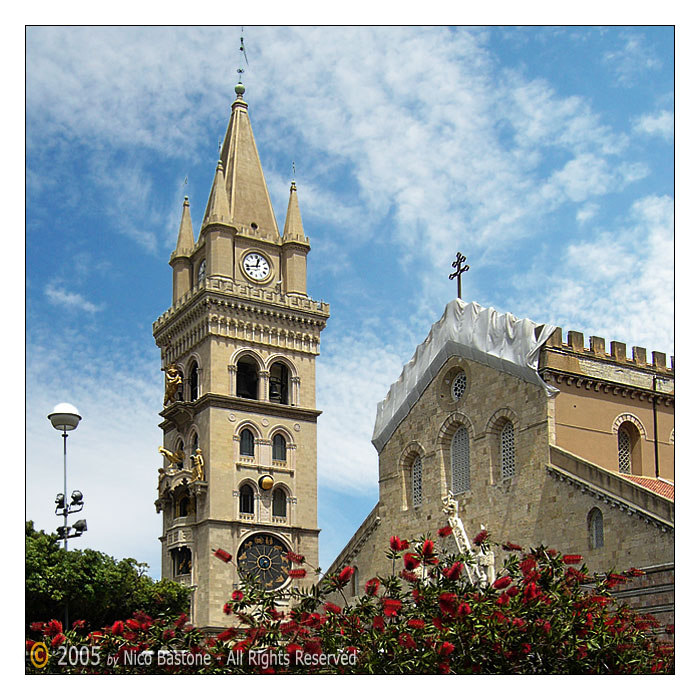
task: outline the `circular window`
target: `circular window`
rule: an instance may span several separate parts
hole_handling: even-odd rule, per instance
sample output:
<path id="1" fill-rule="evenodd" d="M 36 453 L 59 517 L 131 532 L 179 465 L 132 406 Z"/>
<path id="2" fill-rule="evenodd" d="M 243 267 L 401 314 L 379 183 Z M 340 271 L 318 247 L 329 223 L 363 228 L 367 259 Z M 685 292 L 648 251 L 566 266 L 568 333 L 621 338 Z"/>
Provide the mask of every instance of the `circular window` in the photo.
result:
<path id="1" fill-rule="evenodd" d="M 467 381 L 465 372 L 461 372 L 455 376 L 452 382 L 451 389 L 451 393 L 454 400 L 457 401 L 464 395 L 466 388 Z"/>
<path id="2" fill-rule="evenodd" d="M 288 549 L 282 540 L 274 536 L 262 533 L 247 538 L 239 549 L 237 559 L 238 565 L 243 574 L 252 577 L 267 590 L 273 590 L 282 586 L 287 579 L 287 575 L 290 567 L 287 555 Z"/>

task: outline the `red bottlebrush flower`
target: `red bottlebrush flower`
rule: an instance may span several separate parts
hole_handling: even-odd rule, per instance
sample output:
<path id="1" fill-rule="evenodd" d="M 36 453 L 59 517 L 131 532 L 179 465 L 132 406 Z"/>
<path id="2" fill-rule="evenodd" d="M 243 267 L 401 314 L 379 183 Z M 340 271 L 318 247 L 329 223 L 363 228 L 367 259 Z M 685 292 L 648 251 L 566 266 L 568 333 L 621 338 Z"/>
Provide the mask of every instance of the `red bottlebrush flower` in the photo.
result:
<path id="1" fill-rule="evenodd" d="M 446 641 L 442 643 L 440 648 L 439 653 L 444 656 L 448 656 L 454 651 L 455 647 L 452 643 Z"/>
<path id="2" fill-rule="evenodd" d="M 473 543 L 477 546 L 482 545 L 488 538 L 489 534 L 487 530 L 482 530 L 474 537 Z"/>
<path id="3" fill-rule="evenodd" d="M 523 574 L 527 574 L 531 572 L 536 566 L 536 561 L 532 558 L 528 556 L 528 557 L 519 562 L 519 568 Z"/>
<path id="4" fill-rule="evenodd" d="M 581 582 L 583 582 L 586 580 L 586 576 L 583 572 L 573 568 L 574 567 L 569 567 L 565 573 L 565 577 L 571 579 Z"/>
<path id="5" fill-rule="evenodd" d="M 470 614 L 471 613 L 471 609 L 470 605 L 466 602 L 463 602 L 459 604 L 457 611 L 457 615 L 460 616 L 465 616 Z"/>
<path id="6" fill-rule="evenodd" d="M 230 615 L 232 612 L 232 606 L 231 602 L 226 602 L 223 607 L 223 611 L 226 615 Z"/>
<path id="7" fill-rule="evenodd" d="M 399 576 L 410 583 L 414 583 L 418 581 L 418 576 L 414 573 L 405 569 L 399 572 Z"/>
<path id="8" fill-rule="evenodd" d="M 409 633 L 405 632 L 400 634 L 399 633 L 398 644 L 401 646 L 408 649 L 416 649 L 416 643 L 413 638 Z"/>
<path id="9" fill-rule="evenodd" d="M 279 620 L 283 618 L 284 617 L 284 613 L 280 611 L 273 607 L 271 607 L 268 611 L 268 612 L 273 620 Z"/>
<path id="10" fill-rule="evenodd" d="M 425 623 L 423 620 L 417 619 L 412 619 L 407 621 L 407 626 L 413 629 L 422 629 L 425 627 Z"/>
<path id="11" fill-rule="evenodd" d="M 453 531 L 452 527 L 448 526 L 446 526 L 439 529 L 438 529 L 437 533 L 439 537 L 443 538 L 447 537 L 451 535 Z"/>
<path id="12" fill-rule="evenodd" d="M 449 580 L 455 580 L 459 579 L 461 573 L 463 568 L 463 563 L 458 561 L 453 563 L 449 568 L 443 569 L 443 575 Z"/>
<path id="13" fill-rule="evenodd" d="M 516 617 L 511 619 L 511 624 L 514 626 L 520 629 L 526 626 L 525 622 L 522 618 Z"/>
<path id="14" fill-rule="evenodd" d="M 288 573 L 288 576 L 293 579 L 300 579 L 305 577 L 307 573 L 305 569 L 290 569 Z"/>
<path id="15" fill-rule="evenodd" d="M 419 557 L 412 553 L 408 553 L 404 555 L 404 567 L 409 571 L 416 569 L 420 563 Z"/>
<path id="16" fill-rule="evenodd" d="M 607 596 L 592 595 L 587 599 L 591 602 L 596 604 L 605 605 L 611 602 L 611 598 Z"/>
<path id="17" fill-rule="evenodd" d="M 117 621 L 112 625 L 110 630 L 112 634 L 119 635 L 123 634 L 124 630 L 124 623 L 121 621 Z"/>
<path id="18" fill-rule="evenodd" d="M 556 549 L 548 549 L 547 548 L 546 553 L 550 558 L 553 558 L 557 556 L 558 552 Z"/>
<path id="19" fill-rule="evenodd" d="M 635 577 L 639 577 L 645 575 L 645 571 L 635 568 L 636 567 L 632 567 L 624 573 L 628 576 Z"/>
<path id="20" fill-rule="evenodd" d="M 568 565 L 580 563 L 583 557 L 580 555 L 576 555 L 566 554 L 568 555 L 563 555 L 562 559 L 563 563 Z"/>
<path id="21" fill-rule="evenodd" d="M 396 617 L 402 606 L 401 600 L 389 599 L 385 599 L 383 602 L 384 615 L 387 617 Z"/>
<path id="22" fill-rule="evenodd" d="M 215 556 L 226 563 L 228 563 L 232 560 L 233 556 L 225 550 L 221 549 L 212 550 Z"/>
<path id="23" fill-rule="evenodd" d="M 52 638 L 51 642 L 51 646 L 54 647 L 64 643 L 66 640 L 66 636 L 62 633 L 58 633 Z"/>
<path id="24" fill-rule="evenodd" d="M 494 589 L 500 589 L 507 588 L 512 582 L 512 578 L 509 576 L 505 576 L 499 578 L 494 581 L 492 585 Z"/>
<path id="25" fill-rule="evenodd" d="M 675 634 L 675 625 L 673 624 L 668 624 L 670 625 L 666 625 L 665 630 L 666 634 L 673 635 Z"/>
<path id="26" fill-rule="evenodd" d="M 74 630 L 83 628 L 86 624 L 86 620 L 76 620 L 72 625 L 72 629 Z"/>
<path id="27" fill-rule="evenodd" d="M 304 651 L 309 654 L 316 655 L 320 654 L 322 652 L 322 648 L 321 643 L 319 638 L 314 637 L 309 639 L 305 641 L 304 646 Z"/>
<path id="28" fill-rule="evenodd" d="M 530 653 L 532 648 L 530 644 L 528 643 L 524 643 L 521 648 L 521 654 L 526 655 Z"/>
<path id="29" fill-rule="evenodd" d="M 303 564 L 305 560 L 305 558 L 303 555 L 297 554 L 291 551 L 287 551 L 287 556 L 288 560 L 299 564 Z"/>
<path id="30" fill-rule="evenodd" d="M 43 632 L 45 627 L 44 623 L 42 622 L 34 622 L 30 624 L 30 630 L 36 632 Z"/>
<path id="31" fill-rule="evenodd" d="M 126 626 L 130 629 L 134 631 L 139 631 L 141 628 L 141 624 L 138 620 L 131 618 L 133 619 L 128 619 L 126 622 Z"/>
<path id="32" fill-rule="evenodd" d="M 397 536 L 391 536 L 390 541 L 390 548 L 394 551 L 402 551 L 408 548 L 409 545 L 407 541 L 401 539 Z"/>
<path id="33" fill-rule="evenodd" d="M 414 602 L 418 602 L 422 600 L 423 599 L 423 595 L 422 594 L 419 590 L 415 589 L 411 590 L 411 594 L 414 600 Z"/>
<path id="34" fill-rule="evenodd" d="M 515 596 L 519 593 L 519 588 L 515 585 L 513 586 L 512 586 L 506 590 L 506 594 L 511 598 Z"/>
<path id="35" fill-rule="evenodd" d="M 328 613 L 332 613 L 337 614 L 341 613 L 341 608 L 338 606 L 330 602 L 328 602 L 324 604 L 324 610 Z"/>
<path id="36" fill-rule="evenodd" d="M 522 547 L 516 544 L 509 542 L 505 543 L 507 544 L 502 545 L 502 549 L 506 551 L 522 551 Z"/>
<path id="37" fill-rule="evenodd" d="M 340 584 L 344 585 L 350 581 L 354 573 L 355 568 L 350 566 L 345 566 L 341 571 L 338 576 L 338 580 Z"/>
<path id="38" fill-rule="evenodd" d="M 438 664 L 438 669 L 441 675 L 446 675 L 450 673 L 450 666 L 447 662 L 442 662 Z"/>
<path id="39" fill-rule="evenodd" d="M 457 602 L 457 596 L 453 593 L 446 592 L 439 595 L 438 602 L 442 615 L 450 616 L 456 614 Z"/>
<path id="40" fill-rule="evenodd" d="M 428 558 L 433 556 L 434 550 L 434 542 L 431 540 L 425 540 L 422 545 L 421 549 L 421 553 L 424 558 Z"/>
<path id="41" fill-rule="evenodd" d="M 510 598 L 505 592 L 500 595 L 496 601 L 496 605 L 503 606 L 508 605 L 510 601 Z"/>
<path id="42" fill-rule="evenodd" d="M 376 596 L 379 588 L 380 582 L 377 578 L 372 578 L 365 583 L 365 594 L 372 596 Z"/>
<path id="43" fill-rule="evenodd" d="M 604 584 L 607 588 L 611 588 L 619 584 L 627 581 L 627 577 L 621 574 L 609 573 L 607 577 Z"/>
<path id="44" fill-rule="evenodd" d="M 587 649 L 586 645 L 580 645 L 577 649 L 577 657 L 578 659 L 582 659 L 587 657 Z"/>
<path id="45" fill-rule="evenodd" d="M 164 641 L 168 641 L 174 638 L 175 636 L 175 631 L 171 629 L 169 629 L 164 631 L 163 636 Z"/>
<path id="46" fill-rule="evenodd" d="M 435 628 L 439 630 L 444 630 L 445 626 L 442 621 L 439 617 L 435 617 L 433 618 L 432 619 L 432 623 Z"/>
<path id="47" fill-rule="evenodd" d="M 293 643 L 291 643 L 286 646 L 286 650 L 289 655 L 294 659 L 297 652 L 301 652 L 303 650 L 301 646 L 297 644 Z"/>
<path id="48" fill-rule="evenodd" d="M 225 642 L 232 638 L 236 636 L 236 627 L 230 627 L 216 635 L 216 638 L 222 640 L 220 641 Z"/>
<path id="49" fill-rule="evenodd" d="M 188 616 L 184 613 L 183 612 L 175 622 L 174 624 L 178 629 L 182 627 L 188 620 Z"/>
<path id="50" fill-rule="evenodd" d="M 539 598 L 541 594 L 535 582 L 529 582 L 525 587 L 523 591 L 523 602 L 526 603 Z"/>
<path id="51" fill-rule="evenodd" d="M 231 595 L 231 601 L 236 602 L 242 601 L 244 598 L 244 594 L 242 591 L 238 590 L 234 590 Z"/>
<path id="52" fill-rule="evenodd" d="M 380 631 L 383 631 L 385 628 L 385 624 L 383 618 L 380 616 L 375 616 L 373 619 L 372 625 L 373 629 Z"/>
<path id="53" fill-rule="evenodd" d="M 55 619 L 51 619 L 47 624 L 45 630 L 45 634 L 52 636 L 63 632 L 63 627 L 61 622 Z"/>
<path id="54" fill-rule="evenodd" d="M 125 640 L 130 641 L 134 641 L 138 638 L 136 632 L 128 629 L 126 629 L 122 635 Z"/>

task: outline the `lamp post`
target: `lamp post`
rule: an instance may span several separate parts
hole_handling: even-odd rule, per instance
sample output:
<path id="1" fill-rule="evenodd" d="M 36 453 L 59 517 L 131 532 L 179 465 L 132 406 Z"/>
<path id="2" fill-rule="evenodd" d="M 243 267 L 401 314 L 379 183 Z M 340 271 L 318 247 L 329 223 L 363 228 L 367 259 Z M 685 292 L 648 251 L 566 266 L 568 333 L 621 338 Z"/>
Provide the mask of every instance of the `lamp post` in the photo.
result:
<path id="1" fill-rule="evenodd" d="M 64 520 L 63 526 L 57 529 L 60 538 L 64 543 L 64 551 L 68 551 L 68 538 L 77 537 L 87 530 L 86 520 L 79 520 L 70 528 L 67 524 L 68 515 L 83 510 L 83 495 L 80 491 L 76 490 L 71 493 L 71 500 L 68 504 L 67 477 L 67 442 L 68 432 L 76 429 L 81 419 L 76 408 L 69 403 L 59 403 L 48 417 L 55 429 L 63 432 L 64 492 L 56 496 L 56 515 L 62 515 Z M 68 605 L 66 601 L 65 620 L 65 629 L 68 630 Z M 75 531 L 69 535 L 71 529 Z"/>

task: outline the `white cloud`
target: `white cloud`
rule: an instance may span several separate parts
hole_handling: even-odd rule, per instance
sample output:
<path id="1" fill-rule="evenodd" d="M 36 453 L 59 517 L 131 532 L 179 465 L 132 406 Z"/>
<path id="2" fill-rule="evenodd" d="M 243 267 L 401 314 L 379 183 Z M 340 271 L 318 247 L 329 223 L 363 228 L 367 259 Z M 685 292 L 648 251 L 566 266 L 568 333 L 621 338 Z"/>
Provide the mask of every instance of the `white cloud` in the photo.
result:
<path id="1" fill-rule="evenodd" d="M 651 48 L 645 44 L 642 34 L 627 34 L 624 38 L 624 45 L 616 50 L 605 52 L 603 56 L 603 61 L 610 66 L 614 73 L 618 84 L 624 86 L 629 86 L 636 80 L 641 78 L 648 71 L 660 68 L 661 62 L 654 54 Z"/>
<path id="2" fill-rule="evenodd" d="M 591 219 L 596 215 L 599 210 L 599 206 L 591 203 L 587 203 L 580 207 L 577 211 L 576 215 L 576 219 L 579 224 L 583 224 Z"/>
<path id="3" fill-rule="evenodd" d="M 634 132 L 652 136 L 658 136 L 669 142 L 673 140 L 674 132 L 674 116 L 673 112 L 666 110 L 662 110 L 653 114 L 646 114 L 639 117 L 634 123 Z"/>
<path id="4" fill-rule="evenodd" d="M 532 317 L 562 325 L 564 331 L 571 329 L 627 343 L 629 347 L 636 345 L 673 354 L 674 343 L 674 269 L 673 265 L 674 227 L 673 200 L 667 196 L 649 196 L 635 202 L 629 210 L 628 224 L 614 231 L 602 231 L 589 241 L 569 244 L 564 257 L 554 271 L 538 281 L 540 292 L 532 293 Z"/>
<path id="5" fill-rule="evenodd" d="M 103 306 L 95 304 L 87 300 L 81 295 L 74 292 L 70 292 L 51 283 L 45 287 L 45 292 L 46 296 L 51 303 L 58 306 L 62 306 L 71 309 L 75 309 L 92 313 L 102 310 Z"/>

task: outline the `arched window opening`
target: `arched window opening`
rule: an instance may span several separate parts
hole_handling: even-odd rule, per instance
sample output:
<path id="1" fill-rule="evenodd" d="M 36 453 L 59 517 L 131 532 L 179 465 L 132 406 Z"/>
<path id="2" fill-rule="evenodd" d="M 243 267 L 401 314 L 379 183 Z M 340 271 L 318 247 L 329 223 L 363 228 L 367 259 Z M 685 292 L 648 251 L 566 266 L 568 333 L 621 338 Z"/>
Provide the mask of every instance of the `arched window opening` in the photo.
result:
<path id="1" fill-rule="evenodd" d="M 199 266 L 197 276 L 197 282 L 200 286 L 204 282 L 206 275 L 206 259 L 203 259 Z"/>
<path id="2" fill-rule="evenodd" d="M 240 500 L 239 509 L 241 513 L 252 514 L 254 513 L 254 493 L 252 487 L 245 483 L 240 490 Z"/>
<path id="3" fill-rule="evenodd" d="M 182 454 L 184 454 L 184 444 L 182 440 L 178 440 L 176 446 L 176 452 L 178 452 Z M 182 469 L 184 466 L 182 459 L 175 464 L 178 469 Z"/>
<path id="4" fill-rule="evenodd" d="M 248 428 L 242 430 L 240 436 L 240 454 L 243 456 L 254 457 L 255 453 L 255 446 L 253 433 Z"/>
<path id="5" fill-rule="evenodd" d="M 589 544 L 591 549 L 603 548 L 604 544 L 603 518 L 601 511 L 597 508 L 592 508 L 588 515 L 588 524 Z"/>
<path id="6" fill-rule="evenodd" d="M 173 576 L 182 576 L 190 573 L 192 568 L 192 558 L 190 549 L 186 547 L 180 547 L 171 551 L 171 554 L 173 566 Z"/>
<path id="7" fill-rule="evenodd" d="M 512 421 L 506 421 L 503 425 L 500 431 L 499 441 L 500 445 L 501 471 L 502 479 L 505 480 L 511 478 L 515 475 L 515 460 L 514 429 Z"/>
<path id="8" fill-rule="evenodd" d="M 466 427 L 460 427 L 456 432 L 452 440 L 451 447 L 452 487 L 452 492 L 456 494 L 470 490 L 470 469 L 469 436 Z"/>
<path id="9" fill-rule="evenodd" d="M 272 448 L 273 456 L 273 460 L 278 461 L 286 461 L 286 453 L 287 447 L 285 438 L 282 434 L 278 433 L 273 437 Z"/>
<path id="10" fill-rule="evenodd" d="M 237 364 L 236 375 L 236 392 L 238 397 L 258 400 L 258 367 L 256 363 L 252 358 L 244 357 L 239 360 Z"/>
<path id="11" fill-rule="evenodd" d="M 413 507 L 418 507 L 422 505 L 422 498 L 423 494 L 422 483 L 422 459 L 419 455 L 414 461 L 412 465 L 411 472 Z"/>
<path id="12" fill-rule="evenodd" d="M 285 491 L 281 488 L 277 487 L 273 493 L 273 502 L 272 504 L 273 516 L 278 517 L 286 517 L 287 513 L 287 499 Z"/>
<path id="13" fill-rule="evenodd" d="M 190 513 L 190 501 L 189 497 L 185 495 L 179 500 L 177 512 L 178 512 L 178 517 L 187 517 Z"/>
<path id="14" fill-rule="evenodd" d="M 190 401 L 195 401 L 199 396 L 199 370 L 197 362 L 193 362 L 190 371 L 188 383 L 189 385 Z"/>
<path id="15" fill-rule="evenodd" d="M 269 392 L 269 400 L 276 403 L 289 404 L 289 370 L 282 362 L 275 362 L 270 369 Z"/>
<path id="16" fill-rule="evenodd" d="M 641 475 L 641 443 L 639 430 L 632 422 L 626 421 L 620 425 L 618 432 L 618 468 L 620 473 L 625 474 L 630 474 Z"/>

